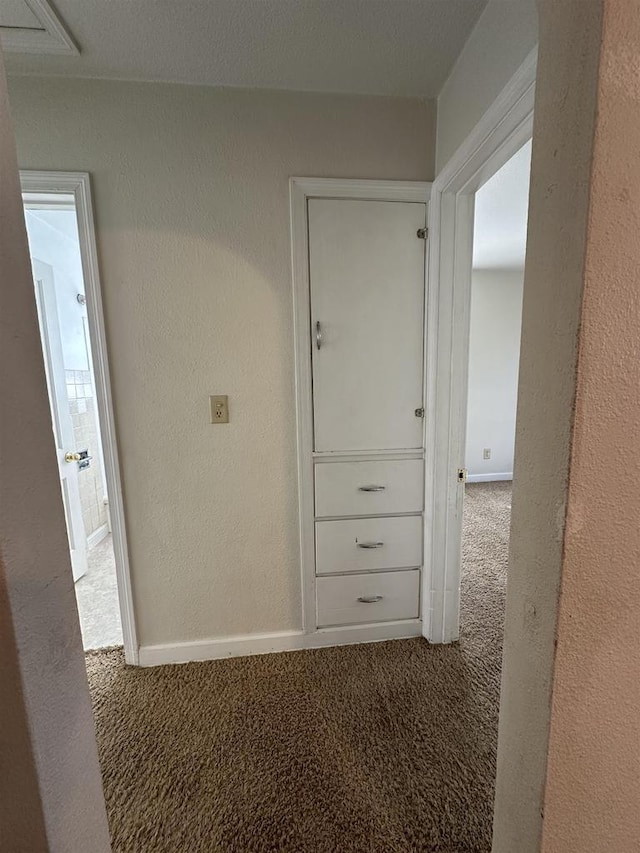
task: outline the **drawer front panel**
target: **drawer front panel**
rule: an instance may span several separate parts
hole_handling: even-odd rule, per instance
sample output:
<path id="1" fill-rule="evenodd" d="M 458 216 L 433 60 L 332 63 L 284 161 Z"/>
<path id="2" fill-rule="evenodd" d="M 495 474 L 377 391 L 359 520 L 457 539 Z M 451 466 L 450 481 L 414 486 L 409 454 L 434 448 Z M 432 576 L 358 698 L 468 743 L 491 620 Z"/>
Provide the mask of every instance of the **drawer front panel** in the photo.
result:
<path id="1" fill-rule="evenodd" d="M 423 508 L 423 461 L 419 459 L 407 460 L 320 463 L 315 464 L 315 485 L 316 517 L 420 512 Z"/>
<path id="2" fill-rule="evenodd" d="M 418 567 L 422 565 L 422 545 L 423 537 L 421 516 L 370 518 L 324 521 L 316 522 L 316 574 L 320 574 Z"/>
<path id="3" fill-rule="evenodd" d="M 410 571 L 388 572 L 337 577 L 321 577 L 317 579 L 317 614 L 319 627 L 377 622 L 418 618 L 419 612 L 419 569 Z"/>

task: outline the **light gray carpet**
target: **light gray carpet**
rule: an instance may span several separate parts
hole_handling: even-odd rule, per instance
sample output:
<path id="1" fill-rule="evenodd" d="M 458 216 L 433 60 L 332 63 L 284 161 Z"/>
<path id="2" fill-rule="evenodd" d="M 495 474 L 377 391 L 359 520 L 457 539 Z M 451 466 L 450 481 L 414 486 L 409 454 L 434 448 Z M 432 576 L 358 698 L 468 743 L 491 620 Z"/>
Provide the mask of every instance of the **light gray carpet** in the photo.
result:
<path id="1" fill-rule="evenodd" d="M 469 485 L 466 512 L 462 639 L 458 645 L 434 647 L 419 639 L 139 670 L 126 667 L 120 650 L 90 653 L 87 659 L 114 853 L 267 853 L 405 853 L 421 851 L 444 853 L 490 853 L 510 484 Z"/>
<path id="2" fill-rule="evenodd" d="M 75 589 L 84 649 L 98 649 L 117 645 L 123 642 L 113 547 L 111 534 L 88 552 L 88 572 L 76 582 Z"/>

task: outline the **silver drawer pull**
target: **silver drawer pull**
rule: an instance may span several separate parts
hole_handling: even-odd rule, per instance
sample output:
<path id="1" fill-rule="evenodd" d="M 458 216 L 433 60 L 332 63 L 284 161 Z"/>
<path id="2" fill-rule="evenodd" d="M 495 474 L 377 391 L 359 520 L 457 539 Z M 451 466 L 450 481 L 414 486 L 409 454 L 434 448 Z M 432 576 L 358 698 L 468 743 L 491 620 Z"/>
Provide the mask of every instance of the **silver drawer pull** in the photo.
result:
<path id="1" fill-rule="evenodd" d="M 364 492 L 380 492 L 385 491 L 386 487 L 382 485 L 369 485 L 365 486 L 360 486 L 357 490 Z"/>
<path id="2" fill-rule="evenodd" d="M 357 547 L 363 549 L 375 549 L 380 548 L 384 546 L 384 542 L 364 542 L 360 543 L 357 543 Z"/>
<path id="3" fill-rule="evenodd" d="M 361 596 L 357 598 L 358 601 L 364 603 L 377 603 L 383 599 L 383 595 L 373 595 L 369 596 Z"/>

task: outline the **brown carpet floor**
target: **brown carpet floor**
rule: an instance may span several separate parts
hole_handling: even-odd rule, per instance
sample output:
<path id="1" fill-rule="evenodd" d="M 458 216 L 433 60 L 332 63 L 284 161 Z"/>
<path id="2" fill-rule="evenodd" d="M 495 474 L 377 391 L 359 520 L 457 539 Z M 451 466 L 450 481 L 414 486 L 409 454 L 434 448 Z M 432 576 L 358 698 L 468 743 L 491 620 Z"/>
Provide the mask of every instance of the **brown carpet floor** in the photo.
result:
<path id="1" fill-rule="evenodd" d="M 438 648 L 418 639 L 139 670 L 125 666 L 120 649 L 87 654 L 87 661 L 114 853 L 256 853 L 269 850 L 291 853 L 389 853 L 411 851 L 447 853 L 488 853 L 490 847 L 507 543 L 511 484 L 468 485 L 465 518 L 462 636 L 459 644 Z"/>

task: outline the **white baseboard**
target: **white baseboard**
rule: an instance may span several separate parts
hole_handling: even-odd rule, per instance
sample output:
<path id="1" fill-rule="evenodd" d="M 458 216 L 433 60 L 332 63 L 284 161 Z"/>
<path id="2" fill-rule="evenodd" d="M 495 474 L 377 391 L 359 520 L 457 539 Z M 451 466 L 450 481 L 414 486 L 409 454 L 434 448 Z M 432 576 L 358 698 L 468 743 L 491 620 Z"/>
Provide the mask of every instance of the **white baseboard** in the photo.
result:
<path id="1" fill-rule="evenodd" d="M 309 634 L 298 631 L 283 632 L 214 638 L 207 640 L 157 645 L 141 646 L 139 650 L 139 665 L 145 667 L 187 662 L 212 660 L 230 657 L 245 656 L 359 643 L 366 643 L 421 636 L 422 630 L 421 619 L 368 625 L 321 629 Z"/>
<path id="2" fill-rule="evenodd" d="M 104 539 L 109 535 L 110 530 L 109 525 L 105 523 L 87 537 L 87 548 L 90 550 L 100 543 Z"/>
<path id="3" fill-rule="evenodd" d="M 321 628 L 316 631 L 305 635 L 306 641 L 304 648 L 317 648 L 353 644 L 378 642 L 422 636 L 422 621 L 418 619 L 413 619 L 366 625 L 328 628 Z"/>
<path id="4" fill-rule="evenodd" d="M 509 481 L 513 480 L 513 472 L 507 472 L 505 473 L 472 474 L 467 475 L 467 483 L 489 482 L 498 481 Z"/>

